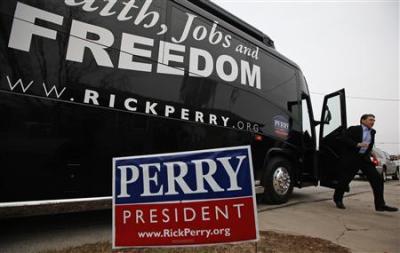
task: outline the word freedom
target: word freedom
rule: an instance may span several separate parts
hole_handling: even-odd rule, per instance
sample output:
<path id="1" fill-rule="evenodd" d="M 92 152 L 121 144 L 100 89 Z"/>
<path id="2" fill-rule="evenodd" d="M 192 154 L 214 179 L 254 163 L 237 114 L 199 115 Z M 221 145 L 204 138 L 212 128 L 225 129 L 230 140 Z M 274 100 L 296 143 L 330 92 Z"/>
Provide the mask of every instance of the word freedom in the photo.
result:
<path id="1" fill-rule="evenodd" d="M 242 60 L 238 63 L 232 56 L 226 55 L 220 55 L 215 57 L 209 52 L 205 50 L 193 47 L 189 47 L 179 44 L 160 40 L 157 48 L 154 39 L 127 33 L 122 33 L 119 57 L 118 61 L 117 68 L 145 72 L 154 72 L 162 74 L 177 75 L 184 75 L 185 69 L 183 66 L 188 64 L 188 70 L 191 76 L 208 77 L 214 74 L 226 82 L 233 82 L 240 79 L 240 84 L 261 89 L 261 74 L 260 67 L 253 64 L 252 69 L 249 62 Z M 85 51 L 90 51 L 98 65 L 103 67 L 116 68 L 107 50 L 113 47 L 115 38 L 113 33 L 109 29 L 72 19 L 70 33 L 66 55 L 66 60 L 83 63 Z M 59 15 L 18 2 L 15 13 L 8 46 L 12 48 L 24 51 L 29 52 L 33 36 L 39 36 L 54 40 L 57 38 L 57 31 L 34 24 L 36 20 L 44 20 L 59 25 L 63 25 L 64 17 Z M 150 59 L 154 59 L 154 53 L 158 53 L 157 63 L 150 63 Z M 189 60 L 185 59 L 186 51 L 189 51 Z M 98 39 L 90 39 L 92 34 L 97 35 Z M 168 65 L 183 65 L 180 67 L 172 67 Z M 140 59 L 143 61 L 136 61 Z"/>

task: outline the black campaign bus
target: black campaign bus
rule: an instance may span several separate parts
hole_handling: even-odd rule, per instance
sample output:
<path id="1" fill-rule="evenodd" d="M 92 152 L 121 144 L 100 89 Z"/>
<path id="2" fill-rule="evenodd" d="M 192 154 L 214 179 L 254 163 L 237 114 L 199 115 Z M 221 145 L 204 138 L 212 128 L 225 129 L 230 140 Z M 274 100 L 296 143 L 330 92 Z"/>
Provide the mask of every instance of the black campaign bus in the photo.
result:
<path id="1" fill-rule="evenodd" d="M 250 145 L 252 150 L 256 192 L 262 194 L 264 200 L 270 203 L 285 203 L 294 187 L 318 185 L 332 186 L 335 182 L 334 162 L 337 157 L 334 137 L 346 124 L 344 89 L 325 97 L 321 121 L 314 121 L 307 83 L 299 67 L 274 49 L 273 41 L 267 36 L 209 1 L 167 0 L 94 1 L 70 0 L 57 1 L 39 0 L 0 0 L 0 217 L 5 217 L 9 211 L 25 208 L 62 205 L 61 211 L 69 210 L 62 204 L 91 203 L 79 208 L 88 209 L 111 204 L 111 160 L 115 157 Z M 316 125 L 321 125 L 320 138 L 320 152 L 316 150 Z"/>

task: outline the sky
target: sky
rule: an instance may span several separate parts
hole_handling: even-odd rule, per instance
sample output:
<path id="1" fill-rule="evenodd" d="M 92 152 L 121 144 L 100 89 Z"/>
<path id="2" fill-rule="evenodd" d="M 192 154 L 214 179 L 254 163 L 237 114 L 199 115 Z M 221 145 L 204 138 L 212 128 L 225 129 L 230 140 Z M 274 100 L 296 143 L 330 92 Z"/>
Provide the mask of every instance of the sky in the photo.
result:
<path id="1" fill-rule="evenodd" d="M 376 122 L 374 127 L 377 131 L 375 146 L 391 154 L 400 154 L 400 105 L 399 60 L 400 56 L 399 43 L 399 0 L 393 1 L 384 0 L 380 1 L 302 1 L 242 0 L 212 0 L 217 4 L 266 34 L 275 42 L 275 46 L 278 51 L 298 64 L 306 77 L 311 94 L 315 119 L 320 119 L 323 96 L 340 89 L 345 88 L 346 92 L 347 114 L 347 122 L 349 126 L 359 124 L 360 116 L 365 113 L 373 113 L 376 117 Z"/>

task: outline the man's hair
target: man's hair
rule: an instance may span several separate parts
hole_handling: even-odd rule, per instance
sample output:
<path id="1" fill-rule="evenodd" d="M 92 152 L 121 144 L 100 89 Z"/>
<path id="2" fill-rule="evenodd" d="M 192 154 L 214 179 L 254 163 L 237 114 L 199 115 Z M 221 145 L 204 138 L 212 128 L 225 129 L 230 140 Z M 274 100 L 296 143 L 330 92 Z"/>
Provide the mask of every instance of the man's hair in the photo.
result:
<path id="1" fill-rule="evenodd" d="M 375 115 L 371 114 L 363 114 L 360 119 L 360 123 L 362 123 L 362 121 L 368 119 L 366 118 L 371 117 L 375 118 Z"/>

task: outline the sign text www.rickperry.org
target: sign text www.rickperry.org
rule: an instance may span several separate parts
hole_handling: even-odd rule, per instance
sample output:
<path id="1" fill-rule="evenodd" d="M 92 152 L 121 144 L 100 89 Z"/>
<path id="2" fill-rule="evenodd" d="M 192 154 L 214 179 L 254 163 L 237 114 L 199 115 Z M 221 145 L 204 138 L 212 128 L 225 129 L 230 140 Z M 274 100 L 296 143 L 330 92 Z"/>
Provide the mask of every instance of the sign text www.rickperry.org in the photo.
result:
<path id="1" fill-rule="evenodd" d="M 141 238 L 157 238 L 168 237 L 175 238 L 191 236 L 204 236 L 208 238 L 213 235 L 224 235 L 225 237 L 229 237 L 230 235 L 230 228 L 212 229 L 197 229 L 185 228 L 183 229 L 164 229 L 161 231 L 142 232 L 138 232 L 138 237 Z"/>
<path id="2" fill-rule="evenodd" d="M 113 248 L 130 247 L 148 247 L 180 245 L 195 245 L 257 240 L 258 238 L 250 147 L 239 147 L 155 155 L 113 158 Z"/>

